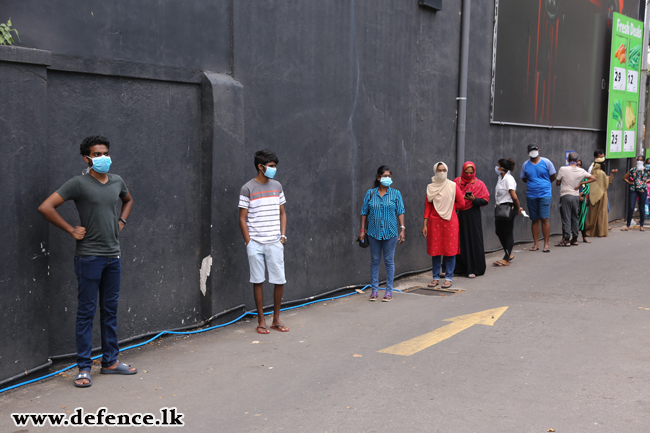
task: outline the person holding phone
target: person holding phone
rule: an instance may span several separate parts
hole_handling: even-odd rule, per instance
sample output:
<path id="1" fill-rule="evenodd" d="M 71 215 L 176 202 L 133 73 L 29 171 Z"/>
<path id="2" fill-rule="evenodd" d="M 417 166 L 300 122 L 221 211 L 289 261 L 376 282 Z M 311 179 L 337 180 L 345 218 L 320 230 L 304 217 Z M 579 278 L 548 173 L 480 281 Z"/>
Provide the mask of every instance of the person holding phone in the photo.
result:
<path id="1" fill-rule="evenodd" d="M 463 196 L 463 204 L 458 209 L 460 252 L 456 258 L 455 274 L 466 275 L 469 279 L 485 274 L 486 266 L 483 238 L 481 214 L 481 208 L 489 203 L 489 192 L 484 183 L 476 177 L 476 167 L 473 162 L 468 161 L 463 164 L 461 176 L 453 180 L 459 186 Z"/>

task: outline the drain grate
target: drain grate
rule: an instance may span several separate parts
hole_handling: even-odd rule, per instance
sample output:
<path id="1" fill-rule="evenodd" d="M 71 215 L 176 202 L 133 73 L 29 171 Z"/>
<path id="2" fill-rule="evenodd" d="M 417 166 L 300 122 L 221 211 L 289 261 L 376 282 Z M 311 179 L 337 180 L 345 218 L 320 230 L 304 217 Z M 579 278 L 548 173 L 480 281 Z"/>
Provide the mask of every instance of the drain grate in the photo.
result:
<path id="1" fill-rule="evenodd" d="M 403 292 L 429 296 L 442 296 L 444 297 L 448 296 L 452 296 L 463 292 L 463 290 L 459 290 L 438 288 L 431 288 L 424 286 L 415 286 L 403 290 Z"/>

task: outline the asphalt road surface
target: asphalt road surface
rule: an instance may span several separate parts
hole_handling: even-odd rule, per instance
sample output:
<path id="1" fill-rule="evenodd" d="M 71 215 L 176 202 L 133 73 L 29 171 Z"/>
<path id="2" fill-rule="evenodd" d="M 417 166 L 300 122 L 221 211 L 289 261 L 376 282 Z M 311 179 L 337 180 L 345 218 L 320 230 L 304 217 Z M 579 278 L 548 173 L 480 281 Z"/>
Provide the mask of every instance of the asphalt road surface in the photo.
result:
<path id="1" fill-rule="evenodd" d="M 78 406 L 95 413 L 103 406 L 111 413 L 151 413 L 160 417 L 160 409 L 174 407 L 183 414 L 184 430 L 194 432 L 514 432 L 635 432 L 650 433 L 650 232 L 620 232 L 617 224 L 609 237 L 571 248 L 551 248 L 551 253 L 527 252 L 527 245 L 518 245 L 511 267 L 497 269 L 490 265 L 503 254 L 487 255 L 488 273 L 475 279 L 456 277 L 452 288 L 463 292 L 438 296 L 397 292 L 392 303 L 368 302 L 368 292 L 285 312 L 283 319 L 291 332 L 260 335 L 255 332 L 255 319 L 189 337 L 165 337 L 145 347 L 123 353 L 120 359 L 140 369 L 136 376 L 100 376 L 98 366 L 92 369 L 93 386 L 77 390 L 70 373 L 0 394 L 0 432 L 71 431 L 75 428 L 15 427 L 11 417 L 12 412 L 48 412 L 72 415 Z M 400 280 L 395 288 L 410 290 L 430 282 L 429 274 Z M 101 427 L 91 431 L 142 431 L 161 430 L 155 427 Z"/>

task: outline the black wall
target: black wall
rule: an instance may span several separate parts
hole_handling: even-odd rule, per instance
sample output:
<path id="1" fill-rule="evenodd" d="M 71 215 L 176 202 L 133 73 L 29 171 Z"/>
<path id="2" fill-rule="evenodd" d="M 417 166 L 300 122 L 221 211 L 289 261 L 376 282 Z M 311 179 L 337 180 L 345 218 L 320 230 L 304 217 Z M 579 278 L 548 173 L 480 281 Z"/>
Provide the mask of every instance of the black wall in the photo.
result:
<path id="1" fill-rule="evenodd" d="M 369 282 L 369 254 L 355 245 L 361 202 L 379 164 L 392 166 L 396 188 L 403 192 L 406 206 L 407 243 L 397 248 L 397 273 L 431 266 L 420 234 L 426 186 L 432 175 L 432 165 L 441 159 L 454 168 L 461 11 L 461 0 L 447 0 L 439 13 L 417 7 L 417 1 L 343 0 L 324 2 L 284 2 L 260 0 L 104 2 L 100 0 L 56 2 L 56 6 L 25 0 L 2 2 L 0 22 L 11 17 L 24 45 L 45 51 L 0 47 L 0 142 L 4 158 L 0 159 L 0 179 L 10 204 L 1 208 L 0 329 L 9 330 L 0 337 L 0 380 L 45 363 L 48 357 L 74 352 L 76 284 L 72 266 L 73 238 L 46 223 L 36 210 L 41 201 L 85 167 L 77 148 L 84 136 L 100 134 L 110 137 L 114 171 L 125 179 L 135 200 L 134 212 L 121 236 L 123 273 L 119 321 L 120 338 L 191 325 L 239 304 L 254 307 L 246 256 L 238 224 L 238 195 L 241 185 L 254 176 L 253 153 L 263 147 L 274 149 L 280 157 L 277 179 L 283 184 L 287 198 L 288 227 L 286 300 L 312 296 L 345 285 Z M 466 159 L 476 162 L 478 175 L 493 192 L 496 177 L 493 168 L 498 158 L 511 156 L 523 163 L 526 143 L 536 141 L 557 167 L 563 163 L 565 150 L 577 150 L 586 162 L 595 148 L 604 146 L 604 133 L 489 125 L 494 2 L 472 3 Z M 611 218 L 623 217 L 625 189 L 620 181 L 610 188 Z M 491 205 L 483 210 L 484 235 L 487 249 L 499 247 L 494 231 Z M 213 260 L 204 294 L 198 270 L 207 256 Z M 517 239 L 530 239 L 530 223 L 520 218 L 515 226 Z M 551 217 L 553 232 L 561 231 L 556 192 Z M 71 223 L 77 218 L 73 203 L 65 203 L 60 210 Z M 517 193 L 524 199 L 526 186 L 520 180 Z M 28 328 L 29 339 L 13 337 Z M 624 172 L 626 160 L 614 163 Z"/>
<path id="2" fill-rule="evenodd" d="M 48 167 L 47 148 L 47 72 L 46 65 L 50 63 L 51 55 L 46 51 L 7 49 L 0 50 L 0 139 L 1 146 L 0 169 L 0 182 L 3 200 L 0 211 L 0 308 L 0 378 L 5 378 L 47 362 L 49 329 L 45 312 L 47 307 L 48 255 L 47 246 L 48 223 L 34 210 L 34 205 L 49 192 L 46 179 Z"/>

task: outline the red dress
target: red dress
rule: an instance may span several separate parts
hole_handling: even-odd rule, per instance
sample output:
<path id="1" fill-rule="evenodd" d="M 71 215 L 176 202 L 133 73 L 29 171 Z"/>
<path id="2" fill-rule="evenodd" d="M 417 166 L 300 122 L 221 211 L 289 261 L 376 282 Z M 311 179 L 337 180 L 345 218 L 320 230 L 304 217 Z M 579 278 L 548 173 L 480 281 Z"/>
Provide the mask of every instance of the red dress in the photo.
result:
<path id="1" fill-rule="evenodd" d="M 455 210 L 464 205 L 464 199 L 460 187 L 456 184 L 456 192 L 454 210 L 449 221 L 442 219 L 432 203 L 425 199 L 425 206 L 424 219 L 428 218 L 427 233 L 427 253 L 431 256 L 454 256 L 460 253 L 459 226 L 458 218 Z"/>

